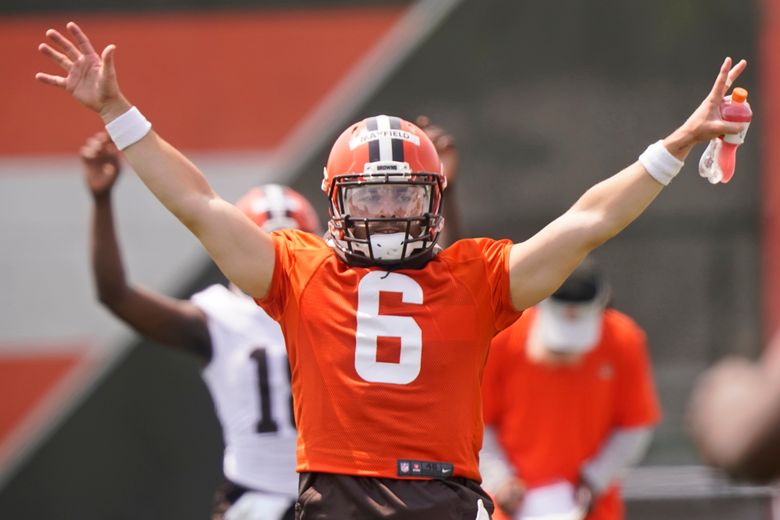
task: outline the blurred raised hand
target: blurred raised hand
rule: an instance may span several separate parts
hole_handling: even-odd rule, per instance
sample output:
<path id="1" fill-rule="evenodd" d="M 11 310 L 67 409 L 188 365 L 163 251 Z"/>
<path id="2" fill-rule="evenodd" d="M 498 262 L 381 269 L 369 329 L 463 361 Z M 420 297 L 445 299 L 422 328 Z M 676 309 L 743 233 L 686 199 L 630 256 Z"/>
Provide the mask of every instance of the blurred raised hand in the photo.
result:
<path id="1" fill-rule="evenodd" d="M 99 132 L 89 138 L 80 150 L 80 157 L 84 170 L 85 180 L 90 191 L 95 198 L 109 194 L 115 183 L 121 171 L 119 151 L 106 132 Z"/>
<path id="2" fill-rule="evenodd" d="M 459 155 L 454 137 L 440 126 L 433 124 L 427 115 L 419 115 L 415 121 L 416 125 L 426 133 L 433 143 L 439 155 L 448 185 L 445 197 L 444 208 L 445 223 L 439 243 L 445 247 L 462 237 L 462 231 L 460 210 L 458 206 L 455 188 L 459 164 Z"/>
<path id="3" fill-rule="evenodd" d="M 456 179 L 459 163 L 459 156 L 454 137 L 441 127 L 432 123 L 429 117 L 425 115 L 421 115 L 416 118 L 416 125 L 423 130 L 432 141 L 438 153 L 444 168 L 444 173 L 448 181 L 448 185 L 453 183 Z"/>

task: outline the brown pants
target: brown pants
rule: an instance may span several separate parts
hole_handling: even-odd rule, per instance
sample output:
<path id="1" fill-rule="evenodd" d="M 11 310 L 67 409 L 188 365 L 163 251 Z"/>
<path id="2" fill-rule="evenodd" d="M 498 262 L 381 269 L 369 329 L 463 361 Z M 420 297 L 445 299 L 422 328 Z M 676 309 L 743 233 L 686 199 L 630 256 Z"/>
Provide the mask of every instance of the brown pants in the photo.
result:
<path id="1" fill-rule="evenodd" d="M 493 504 L 486 492 L 474 481 L 457 477 L 444 480 L 409 480 L 350 476 L 321 473 L 301 473 L 299 483 L 299 498 L 296 504 L 295 520 L 474 520 L 478 518 L 478 501 L 481 500 L 488 513 L 492 514 Z"/>

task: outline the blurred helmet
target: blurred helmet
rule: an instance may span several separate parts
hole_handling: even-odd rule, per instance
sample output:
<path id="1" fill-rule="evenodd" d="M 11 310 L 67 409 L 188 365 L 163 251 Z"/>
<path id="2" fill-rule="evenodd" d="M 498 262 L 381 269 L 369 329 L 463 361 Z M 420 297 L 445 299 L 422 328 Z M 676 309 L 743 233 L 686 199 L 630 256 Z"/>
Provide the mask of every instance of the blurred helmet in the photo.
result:
<path id="1" fill-rule="evenodd" d="M 537 305 L 537 314 L 533 326 L 533 332 L 550 351 L 563 354 L 586 353 L 593 349 L 601 340 L 604 311 L 609 303 L 611 291 L 606 278 L 596 263 L 588 257 L 574 271 L 552 295 Z"/>
<path id="2" fill-rule="evenodd" d="M 379 115 L 354 124 L 345 130 L 336 141 L 330 153 L 324 173 L 322 188 L 329 200 L 329 230 L 335 249 L 346 262 L 353 265 L 401 266 L 430 258 L 443 225 L 442 208 L 442 193 L 446 186 L 446 180 L 437 151 L 428 136 L 415 125 L 398 117 Z"/>
<path id="3" fill-rule="evenodd" d="M 297 229 L 318 234 L 321 228 L 317 214 L 307 199 L 291 188 L 275 184 L 267 184 L 253 188 L 242 197 L 236 204 L 248 217 L 265 231 L 270 232 L 281 229 Z"/>

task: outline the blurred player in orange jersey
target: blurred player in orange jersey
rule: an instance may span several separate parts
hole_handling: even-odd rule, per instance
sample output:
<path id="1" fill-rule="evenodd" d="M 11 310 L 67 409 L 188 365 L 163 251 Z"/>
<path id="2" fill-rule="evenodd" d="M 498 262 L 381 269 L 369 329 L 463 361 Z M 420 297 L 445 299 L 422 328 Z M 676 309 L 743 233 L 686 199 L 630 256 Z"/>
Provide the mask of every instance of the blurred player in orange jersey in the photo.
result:
<path id="1" fill-rule="evenodd" d="M 780 478 L 780 332 L 778 330 L 758 363 L 734 355 L 720 361 L 701 376 L 695 388 L 689 407 L 689 422 L 694 441 L 705 462 L 723 469 L 733 477 L 758 482 L 768 482 Z M 780 518 L 780 503 L 775 499 L 775 518 Z"/>
<path id="2" fill-rule="evenodd" d="M 616 520 L 624 517 L 618 483 L 623 470 L 643 456 L 659 414 L 646 348 L 645 334 L 630 318 L 614 309 L 608 309 L 609 289 L 603 276 L 592 262 L 586 260 L 551 297 L 543 301 L 494 339 L 483 379 L 483 392 L 486 429 L 481 467 L 485 484 L 504 514 L 511 518 L 587 518 L 591 520 Z"/>
<path id="3" fill-rule="evenodd" d="M 331 206 L 326 239 L 299 231 L 263 232 L 237 208 L 216 195 L 195 165 L 153 131 L 148 120 L 121 94 L 114 65 L 115 46 L 109 45 L 99 55 L 76 23 L 67 24 L 69 38 L 52 29 L 39 49 L 65 72 L 63 76 L 38 72 L 37 80 L 65 90 L 86 107 L 98 113 L 137 174 L 161 202 L 194 233 L 226 276 L 254 299 L 282 326 L 289 354 L 298 433 L 297 470 L 301 472 L 296 517 L 325 519 L 488 520 L 493 504 L 479 484 L 478 455 L 482 440 L 481 377 L 491 338 L 518 318 L 522 310 L 551 295 L 589 252 L 633 222 L 678 172 L 694 146 L 722 134 L 740 132 L 744 125 L 723 121 L 717 107 L 728 85 L 747 65 L 725 59 L 708 96 L 679 128 L 650 147 L 626 168 L 589 189 L 569 210 L 523 244 L 484 238 L 461 240 L 443 250 L 437 245 L 443 225 L 443 193 L 447 183 L 432 140 L 418 127 L 400 118 L 380 114 L 350 125 L 333 144 L 321 184 Z"/>

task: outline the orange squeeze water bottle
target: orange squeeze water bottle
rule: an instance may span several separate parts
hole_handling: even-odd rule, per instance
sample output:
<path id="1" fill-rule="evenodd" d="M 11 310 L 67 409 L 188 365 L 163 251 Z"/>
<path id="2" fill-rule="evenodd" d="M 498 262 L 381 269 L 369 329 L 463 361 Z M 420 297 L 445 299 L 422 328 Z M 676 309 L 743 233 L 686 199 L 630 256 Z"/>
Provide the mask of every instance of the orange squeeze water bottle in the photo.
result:
<path id="1" fill-rule="evenodd" d="M 737 148 L 743 143 L 747 130 L 752 119 L 752 112 L 747 99 L 748 92 L 743 88 L 736 87 L 733 91 L 731 96 L 724 98 L 720 106 L 721 117 L 727 121 L 745 123 L 743 129 L 737 134 L 727 134 L 714 139 L 709 144 L 699 162 L 699 172 L 701 176 L 707 178 L 712 184 L 729 182 L 734 174 Z"/>

